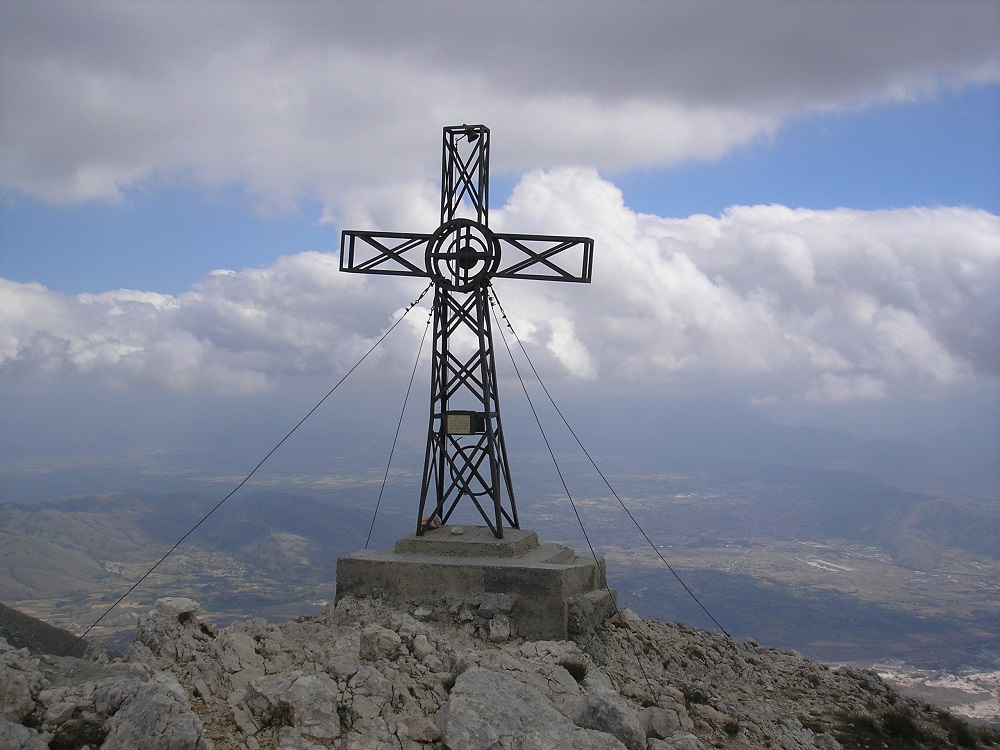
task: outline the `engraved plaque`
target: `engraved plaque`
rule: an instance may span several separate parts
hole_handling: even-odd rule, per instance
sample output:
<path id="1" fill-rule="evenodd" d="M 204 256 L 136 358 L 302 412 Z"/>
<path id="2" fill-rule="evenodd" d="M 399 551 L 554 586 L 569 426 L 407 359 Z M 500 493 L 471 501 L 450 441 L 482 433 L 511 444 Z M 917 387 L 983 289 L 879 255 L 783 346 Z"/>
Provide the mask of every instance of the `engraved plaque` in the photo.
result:
<path id="1" fill-rule="evenodd" d="M 448 434 L 467 435 L 472 434 L 472 413 L 461 413 L 451 412 L 447 416 L 446 430 Z"/>

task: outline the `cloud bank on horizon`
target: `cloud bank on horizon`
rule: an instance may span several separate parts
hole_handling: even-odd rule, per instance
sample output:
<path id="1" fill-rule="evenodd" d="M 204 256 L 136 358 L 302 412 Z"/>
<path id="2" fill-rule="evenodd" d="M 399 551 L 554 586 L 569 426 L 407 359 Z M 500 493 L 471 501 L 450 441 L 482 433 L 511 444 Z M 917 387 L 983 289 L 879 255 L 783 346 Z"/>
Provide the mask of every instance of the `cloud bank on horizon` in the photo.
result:
<path id="1" fill-rule="evenodd" d="M 752 396 L 834 402 L 905 395 L 934 397 L 1000 375 L 1000 218 L 983 208 L 941 205 L 870 211 L 735 205 L 719 216 L 665 217 L 635 212 L 603 173 L 715 159 L 807 115 L 933 97 L 939 92 L 1000 83 L 997 6 L 987 2 L 827 3 L 634 3 L 626 13 L 612 3 L 85 3 L 4 3 L 0 35 L 0 180 L 6 197 L 62 204 L 126 200 L 129 192 L 185 183 L 205 189 L 240 184 L 265 212 L 289 211 L 305 197 L 323 204 L 322 221 L 340 228 L 434 229 L 441 124 L 484 122 L 504 137 L 493 155 L 493 172 L 519 176 L 508 203 L 492 212 L 491 226 L 505 231 L 587 234 L 598 240 L 593 287 L 525 282 L 495 285 L 515 325 L 552 373 L 626 387 L 686 375 L 753 380 Z M 210 273 L 181 295 L 129 289 L 71 296 L 33 284 L 0 279 L 0 378 L 10 383 L 84 376 L 104 382 L 183 391 L 263 393 L 291 376 L 343 373 L 420 290 L 419 282 L 340 275 L 336 255 L 313 252 L 278 257 L 270 267 Z M 422 319 L 380 354 L 389 368 L 408 369 Z"/>
<path id="2" fill-rule="evenodd" d="M 590 169 L 566 169 L 527 173 L 492 224 L 530 232 L 581 227 L 594 236 L 600 251 L 591 288 L 538 282 L 496 282 L 497 292 L 523 340 L 535 345 L 549 371 L 621 384 L 666 381 L 673 375 L 725 373 L 734 378 L 765 375 L 796 382 L 795 398 L 841 400 L 944 392 L 978 377 L 1000 375 L 995 336 L 999 314 L 1000 218 L 979 209 L 918 208 L 880 212 L 817 211 L 776 206 L 735 207 L 720 217 L 670 219 L 634 213 L 623 204 L 620 192 Z M 0 370 L 25 377 L 74 372 L 180 390 L 207 389 L 222 393 L 263 391 L 285 375 L 341 373 L 362 355 L 391 321 L 386 316 L 412 299 L 421 288 L 413 282 L 341 274 L 334 254 L 304 253 L 278 259 L 270 268 L 214 273 L 181 296 L 123 290 L 74 297 L 51 292 L 39 285 L 4 281 Z M 390 339 L 385 357 L 403 373 L 425 316 L 415 316 L 410 334 Z M 387 295 L 396 298 L 395 309 L 380 305 Z"/>

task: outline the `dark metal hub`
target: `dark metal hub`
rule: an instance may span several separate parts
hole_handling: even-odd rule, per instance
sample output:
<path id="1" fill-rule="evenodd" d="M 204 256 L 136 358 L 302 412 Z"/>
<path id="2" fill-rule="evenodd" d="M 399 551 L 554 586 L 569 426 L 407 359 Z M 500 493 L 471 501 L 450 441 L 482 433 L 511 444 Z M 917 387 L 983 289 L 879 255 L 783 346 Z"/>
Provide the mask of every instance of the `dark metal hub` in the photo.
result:
<path id="1" fill-rule="evenodd" d="M 499 266 L 500 258 L 500 242 L 486 225 L 468 218 L 458 218 L 442 224 L 435 232 L 428 243 L 425 258 L 428 275 L 451 292 L 468 292 L 486 283 Z"/>

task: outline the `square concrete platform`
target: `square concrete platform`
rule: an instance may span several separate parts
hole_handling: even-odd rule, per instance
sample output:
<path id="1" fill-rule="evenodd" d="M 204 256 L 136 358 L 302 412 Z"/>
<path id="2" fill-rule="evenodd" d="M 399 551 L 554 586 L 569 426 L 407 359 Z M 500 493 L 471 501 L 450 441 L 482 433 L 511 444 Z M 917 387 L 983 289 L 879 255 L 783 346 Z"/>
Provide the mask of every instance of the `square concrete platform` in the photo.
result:
<path id="1" fill-rule="evenodd" d="M 477 622 L 492 633 L 503 633 L 508 622 L 510 635 L 536 639 L 560 640 L 586 633 L 615 612 L 614 594 L 606 589 L 604 558 L 581 558 L 571 549 L 552 543 L 539 543 L 536 532 L 505 528 L 503 539 L 497 539 L 486 526 L 447 526 L 418 535 L 412 534 L 398 540 L 393 549 L 360 551 L 337 559 L 337 599 L 348 596 L 384 599 L 393 603 L 423 606 L 430 612 Z"/>

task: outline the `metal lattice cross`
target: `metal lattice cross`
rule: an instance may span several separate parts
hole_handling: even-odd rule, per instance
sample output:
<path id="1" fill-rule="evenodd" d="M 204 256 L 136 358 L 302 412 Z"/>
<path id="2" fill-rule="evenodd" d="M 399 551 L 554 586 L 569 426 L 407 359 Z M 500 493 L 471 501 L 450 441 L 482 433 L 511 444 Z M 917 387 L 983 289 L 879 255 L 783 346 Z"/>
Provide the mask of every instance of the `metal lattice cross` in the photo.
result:
<path id="1" fill-rule="evenodd" d="M 488 227 L 489 129 L 482 125 L 444 127 L 440 226 L 431 234 L 360 231 L 343 231 L 341 246 L 341 270 L 346 272 L 427 277 L 436 285 L 433 306 L 434 341 L 431 374 L 430 416 L 416 533 L 447 523 L 462 497 L 469 497 L 495 536 L 502 539 L 504 523 L 518 529 L 519 525 L 501 421 L 487 293 L 492 278 L 511 278 L 590 283 L 592 268 L 593 239 L 581 237 L 494 233 Z"/>

